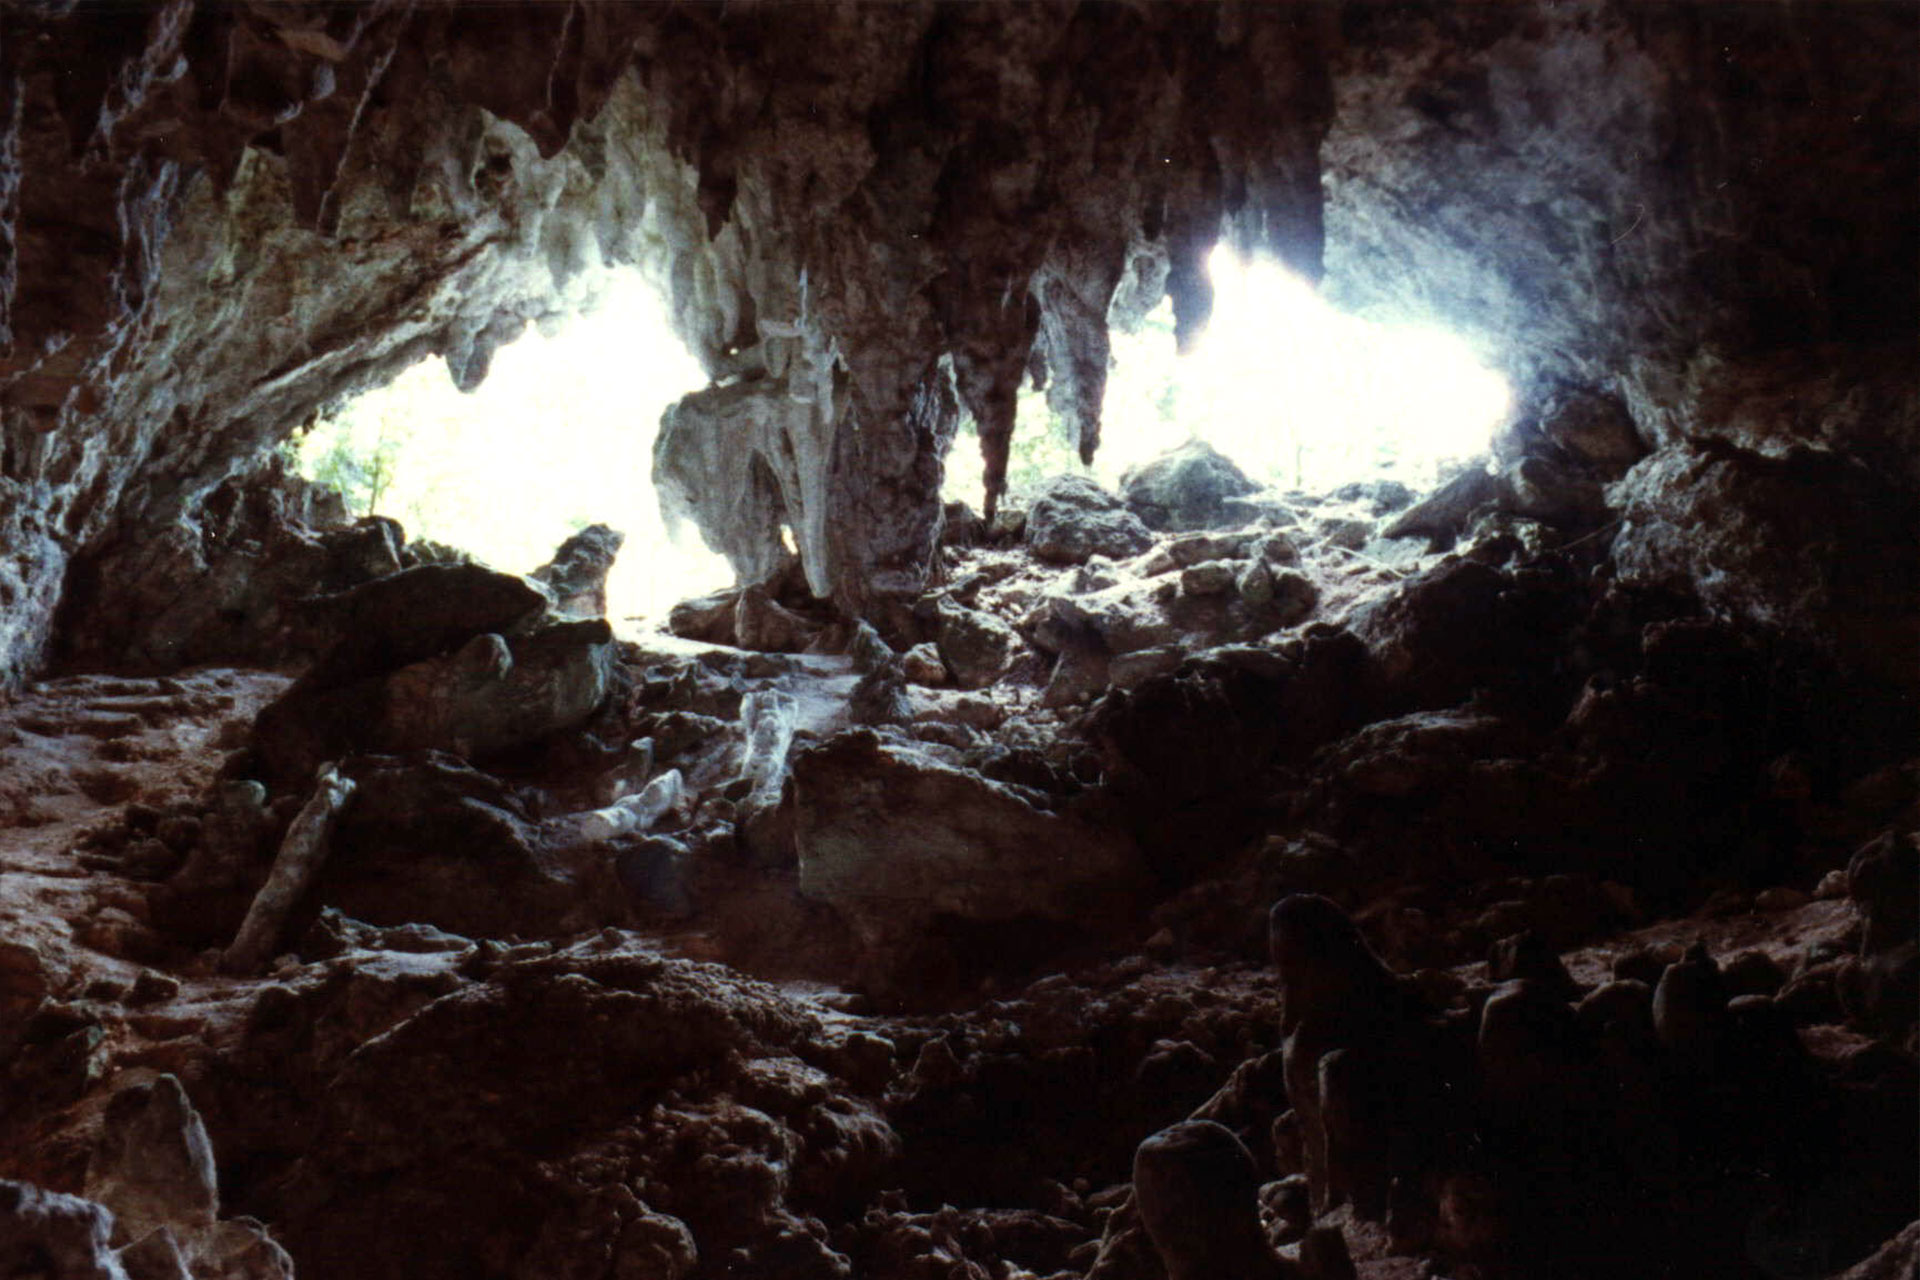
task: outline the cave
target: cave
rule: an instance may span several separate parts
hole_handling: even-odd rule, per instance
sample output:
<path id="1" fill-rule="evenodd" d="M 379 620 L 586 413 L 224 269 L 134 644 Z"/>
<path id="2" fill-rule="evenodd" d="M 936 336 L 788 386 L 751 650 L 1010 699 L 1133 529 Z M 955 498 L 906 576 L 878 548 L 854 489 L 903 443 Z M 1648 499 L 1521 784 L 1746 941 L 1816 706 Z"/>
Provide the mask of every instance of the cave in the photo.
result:
<path id="1" fill-rule="evenodd" d="M 454 385 L 443 357 L 428 357 L 385 385 L 342 399 L 298 432 L 288 447 L 299 475 L 339 494 L 349 517 L 387 516 L 399 521 L 409 540 L 438 543 L 512 573 L 531 573 L 546 563 L 559 543 L 594 524 L 606 524 L 623 535 L 605 582 L 605 614 L 617 630 L 661 618 L 676 602 L 730 585 L 732 570 L 689 529 L 668 529 L 648 479 L 659 417 L 668 405 L 708 383 L 704 372 L 672 331 L 665 299 L 638 270 L 588 271 L 569 285 L 566 310 L 496 350 L 485 381 L 464 391 Z M 542 441 L 537 452 L 523 448 L 530 430 Z"/>
<path id="2" fill-rule="evenodd" d="M 1920 460 L 1920 9 L 1870 0 L 1514 0 L 533 3 L 28 0 L 0 11 L 0 1274 L 67 1280 L 710 1280 L 1332 1280 L 1336 1277 L 1910 1277 L 1920 1268 Z M 579 375 L 650 447 L 567 465 L 644 498 L 724 561 L 733 580 L 634 627 L 609 606 L 609 576 L 662 553 L 608 510 L 528 569 L 351 505 L 294 464 L 299 441 L 360 397 L 429 371 L 472 401 L 523 334 L 561 331 L 608 271 L 658 291 L 667 319 Z M 1327 334 L 1244 319 L 1218 264 L 1279 271 L 1343 315 L 1449 336 L 1494 386 L 1485 433 L 1406 474 L 1247 467 L 1213 430 L 1272 445 L 1295 363 Z M 1223 343 L 1250 382 L 1204 415 L 1121 375 L 1143 335 L 1198 368 Z M 525 413 L 500 523 L 533 500 L 566 423 Z M 1408 362 L 1394 416 L 1427 427 L 1438 398 Z M 646 386 L 652 358 L 685 348 L 697 386 Z M 1337 417 L 1302 446 L 1361 457 L 1360 428 Z M 1191 437 L 1127 454 L 1151 410 Z"/>

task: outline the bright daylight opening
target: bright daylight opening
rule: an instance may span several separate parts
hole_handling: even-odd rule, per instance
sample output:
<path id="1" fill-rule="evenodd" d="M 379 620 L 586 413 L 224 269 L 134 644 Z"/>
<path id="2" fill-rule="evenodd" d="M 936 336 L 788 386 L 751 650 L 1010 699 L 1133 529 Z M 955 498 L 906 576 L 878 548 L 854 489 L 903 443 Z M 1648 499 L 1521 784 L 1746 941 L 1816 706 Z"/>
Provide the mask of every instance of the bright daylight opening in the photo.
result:
<path id="1" fill-rule="evenodd" d="M 707 383 L 703 370 L 670 328 L 664 300 L 636 271 L 607 271 L 586 284 L 575 316 L 547 335 L 532 331 L 496 353 L 486 380 L 472 393 L 459 393 L 437 355 L 342 406 L 295 443 L 301 473 L 342 492 L 354 516 L 378 514 L 401 520 L 409 536 L 448 544 L 506 572 L 527 573 L 547 562 L 562 541 L 590 523 L 605 523 L 626 535 L 608 582 L 608 615 L 616 623 L 660 616 L 677 601 L 731 584 L 731 569 L 691 533 L 673 540 L 663 524 L 651 479 L 651 453 L 661 414 L 670 403 Z"/>
<path id="2" fill-rule="evenodd" d="M 1323 493 L 1352 481 L 1397 480 L 1418 491 L 1432 487 L 1449 466 L 1484 455 L 1511 408 L 1511 388 L 1460 337 L 1431 326 L 1379 323 L 1338 311 L 1302 278 L 1269 261 L 1247 261 L 1222 245 L 1208 259 L 1216 296 L 1210 323 L 1190 354 L 1175 354 L 1171 302 L 1166 300 L 1134 332 L 1113 332 L 1101 445 L 1090 473 L 1110 486 L 1128 469 L 1198 437 L 1234 460 L 1254 481 L 1279 489 Z M 1016 486 L 1080 467 L 1066 427 L 1047 409 L 1044 394 L 1028 388 L 1021 395 L 1009 479 Z M 949 459 L 948 496 L 978 502 L 981 472 L 976 449 L 959 447 Z"/>

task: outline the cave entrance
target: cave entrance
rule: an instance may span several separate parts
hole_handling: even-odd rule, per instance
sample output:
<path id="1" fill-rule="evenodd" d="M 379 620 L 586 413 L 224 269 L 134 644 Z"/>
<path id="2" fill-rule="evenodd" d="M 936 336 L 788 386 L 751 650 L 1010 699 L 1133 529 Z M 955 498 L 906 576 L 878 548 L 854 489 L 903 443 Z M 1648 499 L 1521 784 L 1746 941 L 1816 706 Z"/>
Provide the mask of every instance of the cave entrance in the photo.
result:
<path id="1" fill-rule="evenodd" d="M 1380 322 L 1339 311 L 1304 279 L 1270 260 L 1249 260 L 1222 245 L 1208 259 L 1215 296 L 1210 323 L 1188 353 L 1176 353 L 1171 300 L 1165 299 L 1130 331 L 1112 331 L 1101 446 L 1091 468 L 1081 466 L 1072 443 L 1072 428 L 1050 411 L 1044 393 L 1027 386 L 1022 391 L 1008 479 L 1015 488 L 1064 471 L 1084 472 L 1112 487 L 1126 470 L 1198 437 L 1233 459 L 1254 481 L 1278 490 L 1324 494 L 1356 481 L 1396 480 L 1417 492 L 1432 488 L 1452 467 L 1484 455 L 1512 410 L 1511 388 L 1464 339 L 1435 325 Z M 948 497 L 978 501 L 978 449 L 957 448 L 949 465 Z"/>
<path id="2" fill-rule="evenodd" d="M 608 582 L 608 617 L 619 627 L 660 616 L 677 601 L 732 584 L 728 563 L 694 539 L 671 538 L 662 521 L 651 478 L 651 453 L 661 414 L 668 404 L 709 382 L 698 362 L 672 330 L 665 301 L 636 270 L 608 270 L 581 292 L 585 300 L 574 314 L 498 349 L 483 384 L 469 394 L 456 390 L 441 356 L 422 361 L 388 384 L 351 399 L 315 424 L 294 446 L 301 473 L 341 492 L 354 516 L 376 514 L 399 519 L 410 537 L 448 544 L 504 571 L 526 573 L 545 563 L 564 539 L 590 523 L 607 523 L 627 536 Z"/>

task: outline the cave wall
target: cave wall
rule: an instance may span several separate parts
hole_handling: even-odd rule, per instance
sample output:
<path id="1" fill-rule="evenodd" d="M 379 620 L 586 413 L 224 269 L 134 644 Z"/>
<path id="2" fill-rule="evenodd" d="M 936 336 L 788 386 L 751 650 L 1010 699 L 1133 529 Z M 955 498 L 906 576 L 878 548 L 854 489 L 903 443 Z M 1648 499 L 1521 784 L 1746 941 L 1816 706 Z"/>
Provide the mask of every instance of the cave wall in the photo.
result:
<path id="1" fill-rule="evenodd" d="M 37 4 L 0 17 L 0 677 L 17 678 L 43 662 L 63 582 L 189 571 L 225 553 L 192 517 L 199 502 L 328 403 L 435 351 L 471 387 L 500 342 L 575 305 L 597 263 L 638 264 L 667 289 L 678 328 L 715 382 L 669 412 L 655 459 L 663 500 L 752 578 L 767 574 L 789 526 L 815 592 L 879 619 L 923 582 L 937 533 L 940 465 L 962 407 L 979 421 L 991 481 L 1001 474 L 1019 380 L 1040 366 L 1088 452 L 1097 447 L 1109 320 L 1172 294 L 1183 340 L 1206 322 L 1205 252 L 1220 238 L 1281 257 L 1355 306 L 1451 324 L 1479 342 L 1522 391 L 1518 449 L 1571 389 L 1617 401 L 1652 454 L 1617 489 L 1626 571 L 1705 592 L 1722 611 L 1819 631 L 1837 565 L 1911 526 L 1920 415 L 1909 358 L 1916 311 L 1916 14 L 1878 5 L 758 5 L 220 5 L 176 1 L 144 7 Z M 1885 513 L 1858 542 L 1836 537 L 1801 568 L 1819 590 L 1749 581 L 1714 595 L 1728 556 L 1784 534 L 1763 500 L 1732 522 L 1734 547 L 1704 553 L 1689 521 L 1732 506 L 1675 501 L 1706 442 L 1769 461 L 1812 455 L 1845 470 L 1847 501 Z M 1894 578 L 1847 596 L 1872 649 L 1906 585 Z"/>
<path id="2" fill-rule="evenodd" d="M 691 176 L 668 157 L 659 123 L 620 77 L 607 74 L 594 120 L 558 155 L 573 118 L 558 124 L 546 103 L 521 103 L 516 126 L 479 104 L 508 109 L 495 68 L 543 66 L 553 48 L 502 34 L 486 15 L 388 5 L 325 9 L 174 5 L 8 13 L 5 222 L 10 234 L 1 257 L 0 530 L 0 672 L 16 677 L 42 659 L 61 582 L 81 568 L 100 581 L 192 573 L 224 554 L 193 517 L 200 502 L 231 475 L 249 471 L 317 409 L 439 351 L 462 386 L 477 385 L 496 346 L 570 304 L 569 289 L 598 258 L 651 262 L 667 257 L 678 223 L 695 217 Z M 107 616 L 124 602 L 108 591 L 97 606 Z"/>
<path id="3" fill-rule="evenodd" d="M 1920 211 L 1912 163 L 1920 145 L 1920 12 L 1907 5 L 1619 4 L 1539 6 L 1352 6 L 1345 8 L 1333 123 L 1321 152 L 1328 187 L 1327 285 L 1335 301 L 1377 315 L 1443 323 L 1466 336 L 1514 380 L 1520 407 L 1501 452 L 1554 454 L 1555 417 L 1571 404 L 1599 400 L 1627 416 L 1647 454 L 1611 491 L 1615 568 L 1625 582 L 1695 594 L 1711 611 L 1837 650 L 1848 661 L 1912 686 L 1920 659 L 1916 494 L 1920 489 L 1920 388 L 1911 354 L 1920 322 Z"/>

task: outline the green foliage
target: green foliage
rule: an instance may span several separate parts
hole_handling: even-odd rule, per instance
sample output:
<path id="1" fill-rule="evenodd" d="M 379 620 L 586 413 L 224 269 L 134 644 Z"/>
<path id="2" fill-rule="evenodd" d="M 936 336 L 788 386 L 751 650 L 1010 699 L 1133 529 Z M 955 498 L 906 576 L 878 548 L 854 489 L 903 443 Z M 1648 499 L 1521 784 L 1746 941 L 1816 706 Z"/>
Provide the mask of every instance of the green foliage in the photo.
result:
<path id="1" fill-rule="evenodd" d="M 298 452 L 306 477 L 339 493 L 355 516 L 386 514 L 380 510 L 398 475 L 405 444 L 405 425 L 398 415 L 390 413 L 357 416 L 350 410 L 337 417 L 325 419 L 309 429 Z"/>

